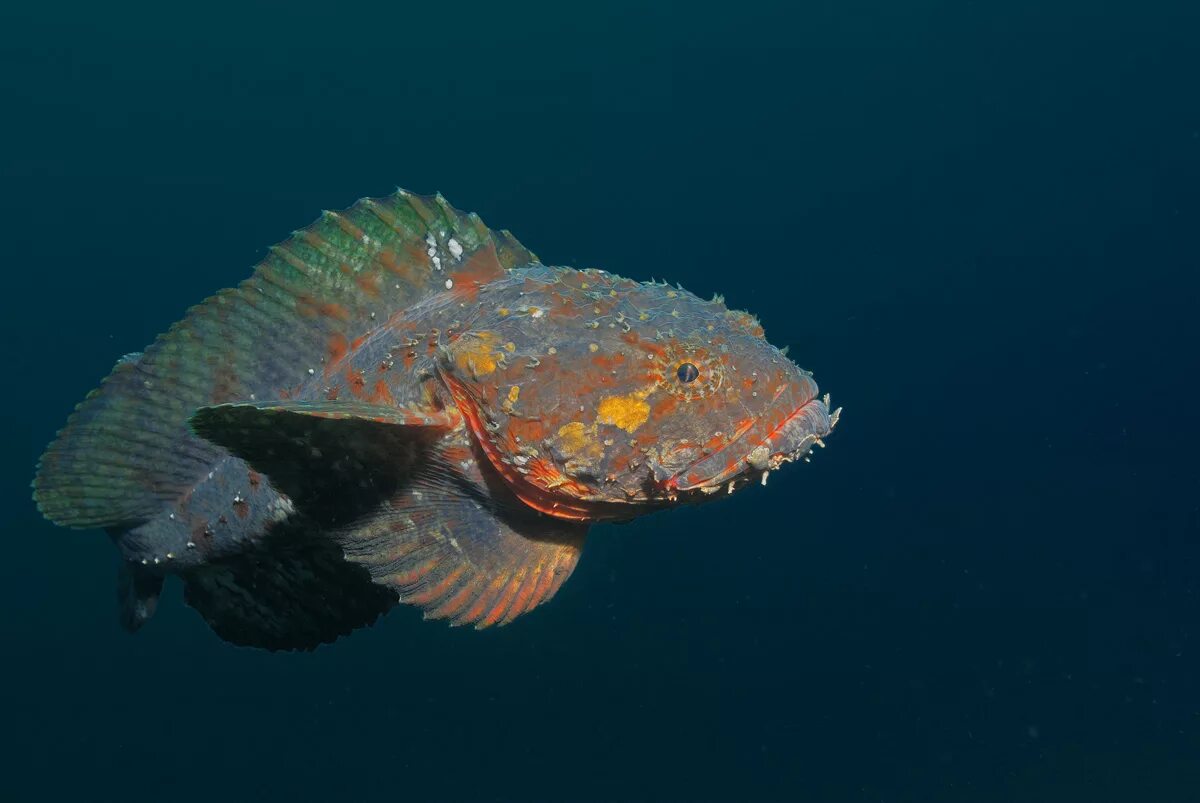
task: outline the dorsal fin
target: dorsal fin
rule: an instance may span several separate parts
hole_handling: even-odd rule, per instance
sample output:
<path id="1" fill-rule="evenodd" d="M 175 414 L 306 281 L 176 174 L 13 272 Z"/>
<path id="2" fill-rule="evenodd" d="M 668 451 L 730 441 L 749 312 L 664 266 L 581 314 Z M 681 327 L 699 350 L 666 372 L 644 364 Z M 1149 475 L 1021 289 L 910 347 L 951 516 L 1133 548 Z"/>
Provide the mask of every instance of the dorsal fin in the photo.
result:
<path id="1" fill-rule="evenodd" d="M 490 232 L 477 217 L 456 211 L 441 196 L 423 197 L 400 191 L 384 199 L 363 199 L 342 213 L 329 212 L 270 251 L 250 278 L 194 307 L 135 360 L 122 360 L 102 385 L 82 402 L 40 460 L 34 495 L 42 514 L 59 525 L 78 527 L 123 527 L 148 519 L 191 486 L 223 452 L 195 436 L 187 427 L 187 418 L 199 407 L 232 401 L 281 398 L 298 385 L 336 347 L 365 333 L 395 313 L 442 289 L 458 265 L 470 262 L 472 278 L 480 276 L 480 264 L 494 263 L 497 273 L 537 259 L 507 232 Z"/>

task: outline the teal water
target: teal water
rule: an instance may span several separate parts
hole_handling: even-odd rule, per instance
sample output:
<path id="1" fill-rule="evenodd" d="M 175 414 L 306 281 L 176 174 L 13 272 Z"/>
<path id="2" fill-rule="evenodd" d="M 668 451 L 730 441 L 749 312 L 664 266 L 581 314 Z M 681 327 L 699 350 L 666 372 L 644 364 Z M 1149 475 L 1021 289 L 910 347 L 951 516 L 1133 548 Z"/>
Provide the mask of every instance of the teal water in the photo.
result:
<path id="1" fill-rule="evenodd" d="M 1192 630 L 1200 612 L 1200 432 L 1195 411 L 1200 202 L 1199 10 L 1193 3 L 868 2 L 426 6 L 256 3 L 233 8 L 74 4 L 0 9 L 0 216 L 6 354 L 3 593 L 3 793 L 10 800 L 1191 800 L 1200 797 L 1200 658 Z M 719 504 L 596 529 L 574 575 L 550 604 L 502 630 L 450 630 L 408 609 L 313 655 L 267 654 L 222 644 L 170 586 L 156 617 L 135 637 L 119 631 L 113 597 L 117 555 L 101 533 L 61 531 L 40 519 L 27 490 L 36 458 L 77 401 L 126 353 L 139 350 L 204 296 L 242 280 L 268 247 L 318 214 L 397 187 L 434 192 L 514 233 L 546 261 L 669 280 L 751 311 L 847 412 L 825 452 Z"/>

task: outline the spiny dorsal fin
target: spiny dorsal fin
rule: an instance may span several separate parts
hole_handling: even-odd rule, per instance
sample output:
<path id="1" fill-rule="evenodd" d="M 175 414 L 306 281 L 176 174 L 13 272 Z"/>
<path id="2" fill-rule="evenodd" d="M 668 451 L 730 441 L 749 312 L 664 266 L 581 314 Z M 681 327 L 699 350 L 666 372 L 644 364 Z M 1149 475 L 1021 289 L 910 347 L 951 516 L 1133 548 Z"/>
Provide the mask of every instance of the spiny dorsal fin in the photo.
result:
<path id="1" fill-rule="evenodd" d="M 332 344 L 354 339 L 401 310 L 440 290 L 459 264 L 471 263 L 472 276 L 480 276 L 480 262 L 493 261 L 497 273 L 537 259 L 507 233 L 493 233 L 475 216 L 456 211 L 441 196 L 421 197 L 402 191 L 383 199 L 364 199 L 342 213 L 329 212 L 273 249 L 248 280 L 197 305 L 135 360 L 122 361 L 106 380 L 82 402 L 40 460 L 33 493 L 43 515 L 60 525 L 78 527 L 123 527 L 148 519 L 192 485 L 223 454 L 219 448 L 196 437 L 187 427 L 187 419 L 198 407 L 254 398 L 276 399 L 301 383 L 307 371 L 327 356 Z"/>

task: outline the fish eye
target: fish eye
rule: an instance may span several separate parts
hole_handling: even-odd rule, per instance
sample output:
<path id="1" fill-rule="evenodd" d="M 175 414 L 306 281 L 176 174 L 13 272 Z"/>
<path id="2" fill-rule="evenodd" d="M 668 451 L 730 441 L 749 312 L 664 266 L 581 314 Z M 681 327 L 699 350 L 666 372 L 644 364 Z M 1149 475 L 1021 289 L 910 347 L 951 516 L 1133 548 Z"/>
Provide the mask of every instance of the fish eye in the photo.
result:
<path id="1" fill-rule="evenodd" d="M 677 374 L 678 379 L 684 383 L 690 383 L 697 379 L 699 375 L 698 369 L 693 363 L 685 362 L 678 367 Z"/>

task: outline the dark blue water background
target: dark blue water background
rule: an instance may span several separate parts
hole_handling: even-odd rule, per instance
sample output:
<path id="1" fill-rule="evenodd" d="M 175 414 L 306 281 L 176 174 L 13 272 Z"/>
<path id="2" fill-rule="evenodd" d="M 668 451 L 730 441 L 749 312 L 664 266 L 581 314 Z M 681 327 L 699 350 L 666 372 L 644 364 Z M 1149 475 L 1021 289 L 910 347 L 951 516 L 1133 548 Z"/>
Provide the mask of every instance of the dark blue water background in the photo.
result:
<path id="1" fill-rule="evenodd" d="M 75 3 L 0 9 L 0 213 L 4 364 L 3 550 L 0 554 L 3 662 L 0 796 L 10 800 L 797 799 L 871 800 L 1185 800 L 1200 797 L 1200 475 L 1197 403 L 1200 279 L 1200 8 L 1195 3 L 846 1 L 793 4 L 411 4 L 253 3 L 236 7 Z M 64 532 L 40 520 L 27 491 L 36 458 L 72 407 L 124 353 L 140 349 L 204 296 L 244 278 L 266 248 L 319 213 L 398 186 L 435 192 L 515 233 L 546 261 L 668 279 L 750 310 L 847 411 L 826 452 L 720 504 L 597 529 L 574 576 L 551 604 L 510 627 L 481 633 L 424 622 L 410 609 L 315 655 L 272 655 L 222 644 L 171 589 L 156 618 L 134 638 L 118 631 L 112 596 L 117 555 L 99 532 Z"/>

